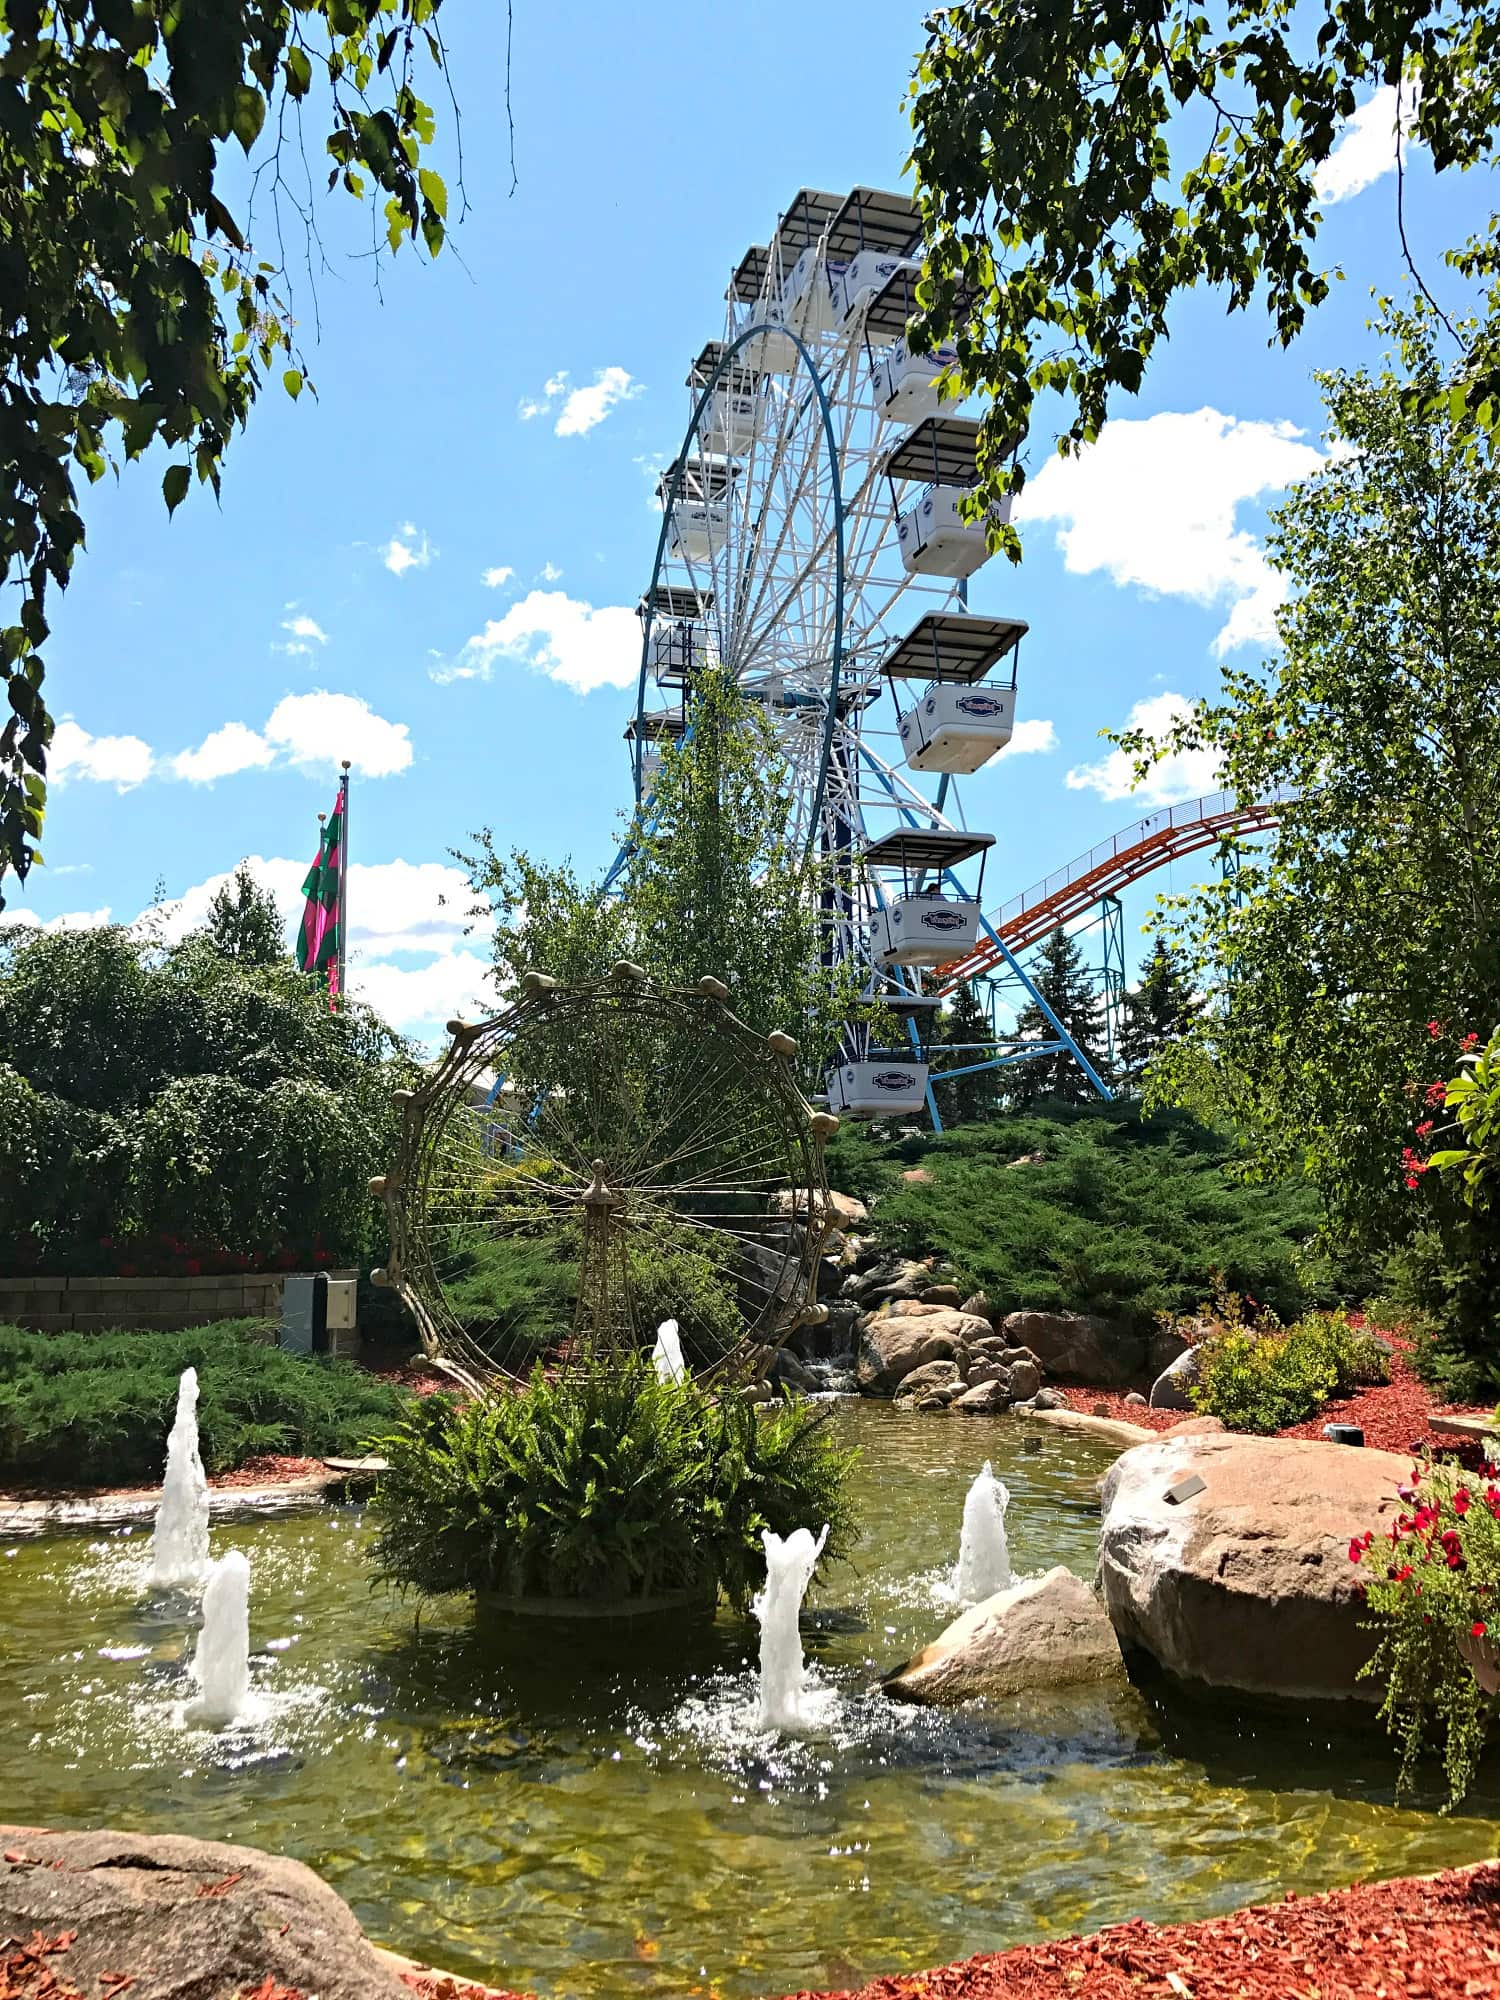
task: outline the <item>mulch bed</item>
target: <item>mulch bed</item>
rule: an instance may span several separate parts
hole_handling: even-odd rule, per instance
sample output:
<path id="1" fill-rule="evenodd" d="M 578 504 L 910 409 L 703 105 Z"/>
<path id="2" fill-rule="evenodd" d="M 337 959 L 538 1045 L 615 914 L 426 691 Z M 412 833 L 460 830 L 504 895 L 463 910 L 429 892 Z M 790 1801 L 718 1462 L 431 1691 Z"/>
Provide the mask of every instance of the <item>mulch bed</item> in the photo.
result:
<path id="1" fill-rule="evenodd" d="M 1381 2000 L 1495 2000 L 1500 1994 L 1500 1865 L 1486 1864 L 1476 1868 L 1287 1900 L 1194 1924 L 1159 1926 L 1138 1919 L 1083 1938 L 1023 1946 L 932 1971 L 878 1980 L 860 1991 L 859 2000 L 1097 2000 Z M 853 1995 L 824 1995 L 817 2000 L 856 2000 Z"/>
<path id="2" fill-rule="evenodd" d="M 1325 1424 L 1342 1423 L 1361 1427 L 1367 1447 L 1405 1454 L 1429 1442 L 1445 1450 L 1454 1450 L 1454 1442 L 1429 1429 L 1434 1415 L 1490 1415 L 1489 1407 L 1441 1404 L 1416 1376 L 1409 1362 L 1410 1344 L 1400 1333 L 1388 1332 L 1382 1336 L 1392 1344 L 1390 1383 L 1363 1389 L 1350 1396 L 1330 1401 L 1314 1416 L 1277 1434 L 1285 1436 L 1321 1440 Z M 1127 1404 L 1124 1391 L 1070 1386 L 1061 1387 L 1071 1409 L 1084 1413 L 1106 1415 L 1161 1432 L 1182 1421 L 1184 1413 Z"/>

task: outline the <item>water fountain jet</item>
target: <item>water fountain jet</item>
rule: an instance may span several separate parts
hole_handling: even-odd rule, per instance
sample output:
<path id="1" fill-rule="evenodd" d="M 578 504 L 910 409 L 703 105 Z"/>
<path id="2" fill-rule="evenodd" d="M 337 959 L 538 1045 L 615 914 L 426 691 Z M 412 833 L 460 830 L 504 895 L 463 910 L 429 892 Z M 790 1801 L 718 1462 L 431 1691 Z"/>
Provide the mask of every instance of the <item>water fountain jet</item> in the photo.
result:
<path id="1" fill-rule="evenodd" d="M 799 1625 L 801 1605 L 830 1531 L 826 1524 L 817 1539 L 804 1527 L 783 1538 L 768 1529 L 762 1533 L 768 1571 L 765 1589 L 754 1599 L 753 1610 L 761 1626 L 758 1725 L 761 1729 L 795 1733 L 811 1721 L 805 1703 L 805 1672 Z"/>
<path id="2" fill-rule="evenodd" d="M 212 1566 L 203 1598 L 202 1627 L 192 1669 L 200 1692 L 185 1710 L 189 1723 L 217 1730 L 230 1726 L 242 1715 L 249 1692 L 249 1638 L 248 1605 L 250 1570 L 249 1558 L 241 1551 L 230 1550 Z"/>
<path id="3" fill-rule="evenodd" d="M 1010 1498 L 1007 1488 L 994 1475 L 988 1460 L 966 1494 L 959 1557 L 954 1588 L 960 1604 L 974 1605 L 1010 1586 L 1012 1576 L 1004 1518 Z"/>
<path id="4" fill-rule="evenodd" d="M 162 1588 L 193 1588 L 201 1582 L 208 1565 L 209 1521 L 208 1489 L 199 1449 L 197 1409 L 199 1391 L 196 1370 L 190 1367 L 181 1374 L 174 1422 L 169 1436 L 162 1494 L 152 1534 L 150 1586 Z"/>
<path id="5" fill-rule="evenodd" d="M 679 1334 L 679 1326 L 676 1319 L 667 1319 L 658 1327 L 656 1343 L 652 1353 L 652 1361 L 659 1382 L 683 1383 L 687 1378 L 687 1371 Z"/>

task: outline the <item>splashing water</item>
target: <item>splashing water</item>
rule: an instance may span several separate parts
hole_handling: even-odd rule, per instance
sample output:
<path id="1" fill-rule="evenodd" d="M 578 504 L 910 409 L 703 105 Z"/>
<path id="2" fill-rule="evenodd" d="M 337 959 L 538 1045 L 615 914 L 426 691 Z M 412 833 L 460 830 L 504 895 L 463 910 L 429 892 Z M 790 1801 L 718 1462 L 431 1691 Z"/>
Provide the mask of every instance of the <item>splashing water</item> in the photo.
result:
<path id="1" fill-rule="evenodd" d="M 964 1509 L 959 1557 L 955 1581 L 955 1593 L 961 1605 L 974 1605 L 1010 1586 L 1012 1576 L 1004 1518 L 1010 1498 L 1007 1488 L 994 1475 L 988 1460 L 968 1491 Z"/>
<path id="2" fill-rule="evenodd" d="M 240 1550 L 230 1550 L 212 1566 L 203 1598 L 203 1623 L 192 1668 L 200 1693 L 187 1707 L 185 1717 L 190 1723 L 218 1730 L 230 1725 L 243 1713 L 249 1691 L 249 1644 L 248 1601 L 250 1577 L 249 1558 Z"/>
<path id="3" fill-rule="evenodd" d="M 148 1581 L 152 1587 L 192 1588 L 201 1582 L 208 1565 L 209 1519 L 208 1489 L 199 1449 L 197 1413 L 198 1382 L 195 1368 L 188 1367 L 181 1375 L 174 1422 L 169 1437 L 162 1495 L 153 1529 L 151 1566 Z"/>
<path id="4" fill-rule="evenodd" d="M 767 1565 L 767 1584 L 752 1606 L 761 1627 L 758 1726 L 763 1729 L 796 1733 L 811 1720 L 805 1700 L 804 1661 L 799 1628 L 800 1608 L 830 1530 L 826 1524 L 816 1540 L 808 1528 L 798 1529 L 784 1539 L 768 1529 L 762 1533 Z"/>
<path id="5" fill-rule="evenodd" d="M 681 1382 L 685 1380 L 687 1371 L 680 1339 L 678 1321 L 669 1319 L 659 1325 L 655 1346 L 652 1353 L 652 1361 L 659 1382 Z"/>

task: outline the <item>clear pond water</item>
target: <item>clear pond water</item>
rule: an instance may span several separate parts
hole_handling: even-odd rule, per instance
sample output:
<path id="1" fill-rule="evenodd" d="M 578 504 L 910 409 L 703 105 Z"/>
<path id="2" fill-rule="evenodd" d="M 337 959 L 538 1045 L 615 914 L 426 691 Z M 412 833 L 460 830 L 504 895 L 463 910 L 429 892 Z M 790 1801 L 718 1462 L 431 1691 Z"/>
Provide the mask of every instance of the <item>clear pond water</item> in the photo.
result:
<path id="1" fill-rule="evenodd" d="M 859 1558 L 815 1596 L 806 1631 L 826 1718 L 810 1740 L 783 1743 L 754 1733 L 754 1625 L 613 1629 L 477 1622 L 459 1601 L 421 1608 L 370 1589 L 362 1513 L 352 1508 L 214 1529 L 214 1553 L 241 1546 L 251 1555 L 255 1720 L 221 1737 L 182 1728 L 184 1625 L 142 1596 L 149 1537 L 141 1532 L 0 1547 L 0 1820 L 194 1833 L 286 1852 L 312 1864 L 351 1902 L 372 1937 L 456 1971 L 549 1996 L 758 1995 L 857 1984 L 877 1974 L 1127 1918 L 1189 1919 L 1258 1899 L 1484 1858 L 1496 1850 L 1500 1789 L 1492 1782 L 1459 1818 L 1395 1808 L 1384 1738 L 1183 1705 L 1137 1692 L 1059 1694 L 951 1716 L 895 1707 L 871 1690 L 876 1676 L 940 1630 L 968 1484 L 986 1457 L 1013 1494 L 1007 1525 L 1018 1575 L 1059 1562 L 1092 1573 L 1103 1450 L 1048 1433 L 1032 1453 L 1016 1420 L 917 1417 L 858 1403 L 839 1405 L 834 1421 L 865 1453 L 858 1479 L 866 1534 Z"/>

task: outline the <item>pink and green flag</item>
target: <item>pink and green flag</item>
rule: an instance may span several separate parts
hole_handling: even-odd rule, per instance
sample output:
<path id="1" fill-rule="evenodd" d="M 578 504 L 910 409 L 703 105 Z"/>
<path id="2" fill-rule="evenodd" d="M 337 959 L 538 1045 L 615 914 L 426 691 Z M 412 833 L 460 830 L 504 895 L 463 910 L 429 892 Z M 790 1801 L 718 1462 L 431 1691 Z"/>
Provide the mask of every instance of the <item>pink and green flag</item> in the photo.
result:
<path id="1" fill-rule="evenodd" d="M 298 968 L 309 975 L 325 973 L 331 1005 L 338 998 L 339 934 L 339 889 L 342 864 L 343 828 L 343 790 L 321 831 L 319 849 L 302 886 L 306 901 L 296 949 Z"/>

